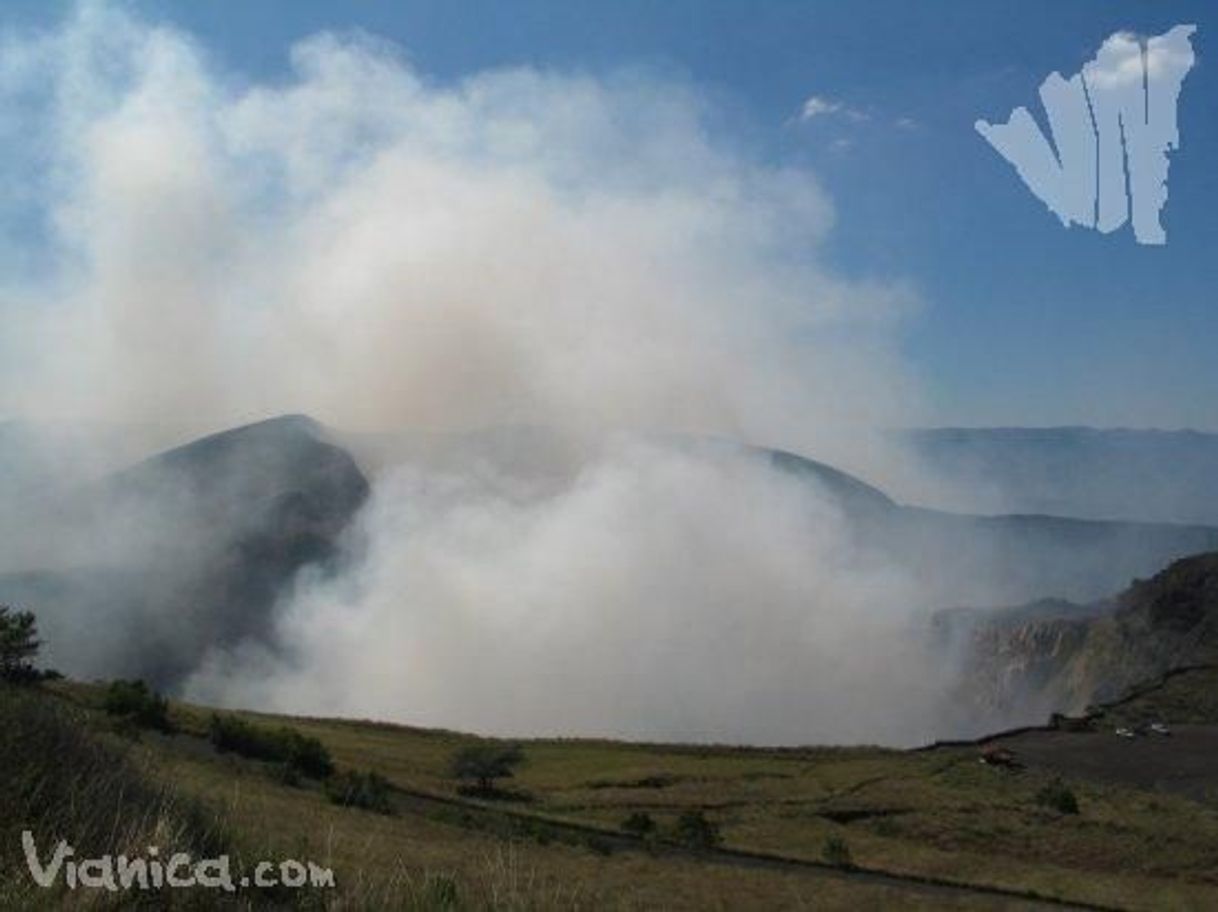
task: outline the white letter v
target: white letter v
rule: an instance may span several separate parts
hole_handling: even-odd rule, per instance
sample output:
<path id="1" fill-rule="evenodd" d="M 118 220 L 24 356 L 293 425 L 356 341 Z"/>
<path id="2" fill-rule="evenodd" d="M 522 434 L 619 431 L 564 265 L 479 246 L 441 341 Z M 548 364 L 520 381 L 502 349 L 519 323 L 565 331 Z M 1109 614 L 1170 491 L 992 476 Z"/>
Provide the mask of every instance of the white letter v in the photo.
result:
<path id="1" fill-rule="evenodd" d="M 57 846 L 48 867 L 44 867 L 39 860 L 33 834 L 28 830 L 22 830 L 22 843 L 28 868 L 35 881 L 40 887 L 47 888 L 51 887 L 60 868 L 65 858 L 74 852 L 65 841 L 61 840 Z"/>

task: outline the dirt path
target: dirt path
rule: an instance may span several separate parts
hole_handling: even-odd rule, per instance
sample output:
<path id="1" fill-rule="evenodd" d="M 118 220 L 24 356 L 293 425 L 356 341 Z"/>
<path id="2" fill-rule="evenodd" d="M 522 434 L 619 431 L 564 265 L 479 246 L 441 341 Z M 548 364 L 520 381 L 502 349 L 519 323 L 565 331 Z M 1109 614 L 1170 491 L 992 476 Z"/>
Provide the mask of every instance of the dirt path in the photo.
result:
<path id="1" fill-rule="evenodd" d="M 694 849 L 667 843 L 649 844 L 629 834 L 467 799 L 408 789 L 395 785 L 395 803 L 400 809 L 431 817 L 439 810 L 470 815 L 469 826 L 483 824 L 489 829 L 502 828 L 504 821 L 515 822 L 525 834 L 530 828 L 543 827 L 554 838 L 586 845 L 593 840 L 610 849 L 650 853 L 656 856 L 691 858 L 714 864 L 723 864 L 788 871 L 803 871 L 826 877 L 897 889 L 921 895 L 955 900 L 970 899 L 978 901 L 979 907 L 1013 909 L 1104 909 L 1108 907 L 1076 903 L 993 887 L 960 883 L 857 867 L 846 868 L 810 860 L 724 847 Z"/>

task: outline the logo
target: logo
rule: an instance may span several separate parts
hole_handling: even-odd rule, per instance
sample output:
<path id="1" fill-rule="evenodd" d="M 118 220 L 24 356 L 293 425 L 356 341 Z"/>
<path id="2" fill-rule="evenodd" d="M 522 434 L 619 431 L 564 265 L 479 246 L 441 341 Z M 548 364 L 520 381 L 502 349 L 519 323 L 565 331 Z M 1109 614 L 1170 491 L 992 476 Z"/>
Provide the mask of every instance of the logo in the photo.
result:
<path id="1" fill-rule="evenodd" d="M 1166 235 L 1159 218 L 1167 199 L 1168 152 L 1178 149 L 1177 103 L 1184 79 L 1195 61 L 1190 39 L 1197 27 L 1179 24 L 1162 35 L 1145 38 L 1124 31 L 1107 37 L 1094 58 L 1068 80 L 1054 71 L 1038 89 L 1052 137 L 1046 137 L 1025 106 L 1014 109 L 1005 125 L 978 120 L 975 128 L 1015 169 L 1026 185 L 1068 227 L 1074 223 L 1108 234 L 1130 221 L 1136 242 L 1143 244 L 1165 244 Z"/>
<path id="2" fill-rule="evenodd" d="M 336 885 L 332 869 L 291 859 L 275 863 L 263 861 L 256 865 L 253 876 L 234 877 L 229 856 L 197 860 L 186 853 L 176 853 L 163 860 L 158 847 L 150 846 L 143 857 L 111 856 L 75 860 L 75 849 L 62 839 L 46 862 L 41 859 L 32 833 L 26 829 L 22 834 L 22 845 L 29 873 L 39 887 L 51 889 L 62 874 L 64 884 L 72 891 L 80 888 L 113 891 L 138 889 L 185 888 L 216 889 L 231 893 L 245 887 L 332 888 Z"/>

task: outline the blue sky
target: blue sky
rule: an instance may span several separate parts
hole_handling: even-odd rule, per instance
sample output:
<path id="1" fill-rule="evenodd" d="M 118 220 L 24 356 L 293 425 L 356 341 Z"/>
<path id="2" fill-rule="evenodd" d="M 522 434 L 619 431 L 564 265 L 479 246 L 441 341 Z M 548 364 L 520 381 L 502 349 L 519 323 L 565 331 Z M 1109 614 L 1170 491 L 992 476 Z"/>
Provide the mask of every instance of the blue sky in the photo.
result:
<path id="1" fill-rule="evenodd" d="M 642 65 L 690 82 L 713 99 L 718 115 L 715 127 L 768 160 L 813 168 L 835 201 L 838 221 L 825 255 L 848 275 L 908 282 L 923 303 L 903 333 L 905 353 L 925 383 L 941 424 L 1096 424 L 1218 428 L 1218 294 L 1218 172 L 1218 88 L 1208 54 L 1218 30 L 1218 6 L 1199 2 L 924 2 L 728 2 L 724 0 L 581 3 L 546 0 L 523 2 L 329 2 L 171 3 L 142 0 L 130 4 L 152 19 L 168 20 L 192 32 L 227 66 L 254 79 L 273 79 L 287 70 L 286 50 L 295 40 L 323 29 L 361 28 L 400 44 L 421 71 L 442 82 L 485 68 L 522 64 L 595 73 Z M 1127 226 L 1111 236 L 1061 225 L 973 129 L 975 119 L 1003 120 L 1017 104 L 1037 110 L 1036 89 L 1050 71 L 1072 74 L 1116 30 L 1157 34 L 1182 21 L 1196 23 L 1197 62 L 1185 83 L 1179 110 L 1182 147 L 1172 161 L 1166 247 L 1139 246 Z M 60 17 L 67 4 L 15 0 L 2 13 L 7 23 L 36 24 Z M 803 123 L 793 118 L 811 95 L 842 107 Z"/>

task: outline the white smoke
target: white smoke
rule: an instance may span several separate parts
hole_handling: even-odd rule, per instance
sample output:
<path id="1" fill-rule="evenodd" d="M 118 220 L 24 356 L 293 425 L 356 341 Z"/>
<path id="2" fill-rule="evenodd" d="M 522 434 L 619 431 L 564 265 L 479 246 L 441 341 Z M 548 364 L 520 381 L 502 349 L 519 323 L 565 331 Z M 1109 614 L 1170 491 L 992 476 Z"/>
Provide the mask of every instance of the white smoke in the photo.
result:
<path id="1" fill-rule="evenodd" d="M 918 385 L 899 357 L 899 323 L 913 301 L 902 287 L 836 277 L 819 254 L 834 212 L 813 174 L 760 160 L 712 126 L 714 112 L 694 86 L 640 71 L 585 75 L 515 67 L 440 84 L 415 69 L 401 51 L 369 36 L 321 34 L 291 48 L 291 73 L 266 85 L 220 69 L 190 37 L 101 3 L 83 3 L 58 31 L 6 37 L 0 84 L 7 105 L 0 132 L 24 140 L 6 160 L 5 236 L 21 240 L 0 293 L 6 363 L 0 414 L 217 427 L 278 412 L 305 412 L 340 429 L 454 429 L 527 424 L 555 429 L 561 438 L 599 440 L 615 430 L 711 434 L 797 450 L 878 476 L 892 466 L 871 444 L 873 428 L 917 423 Z M 900 739 L 928 733 L 934 676 L 902 637 L 919 596 L 905 580 L 855 552 L 828 500 L 748 457 L 657 444 L 640 444 L 595 444 L 573 477 L 536 488 L 494 466 L 479 474 L 407 465 L 378 475 L 372 503 L 350 537 L 355 571 L 336 583 L 302 581 L 280 617 L 281 655 L 221 654 L 194 680 L 195 693 L 219 699 L 509 732 L 577 732 L 737 740 Z"/>
<path id="2" fill-rule="evenodd" d="M 25 134 L 31 155 L 8 158 L 12 178 L 38 184 L 40 272 L 6 297 L 8 343 L 37 342 L 21 384 L 5 384 L 0 412 L 180 421 L 184 414 L 210 426 L 283 411 L 301 411 L 343 427 L 462 427 L 525 422 L 708 430 L 794 445 L 815 445 L 841 427 L 865 428 L 908 417 L 912 386 L 895 353 L 893 328 L 909 296 L 891 288 L 841 281 L 821 267 L 817 247 L 832 223 L 832 208 L 810 173 L 757 163 L 714 132 L 695 88 L 636 73 L 595 77 L 518 69 L 477 74 L 450 86 L 432 84 L 393 49 L 363 37 L 316 36 L 291 49 L 292 76 L 276 85 L 250 85 L 210 67 L 205 53 L 181 33 L 147 26 L 108 6 L 89 3 L 60 32 L 14 44 L 23 51 L 1 71 L 12 108 L 8 130 Z"/>
<path id="3" fill-rule="evenodd" d="M 222 656 L 196 679 L 193 692 L 206 699 L 269 705 L 288 710 L 370 715 L 495 733 L 612 734 L 641 738 L 776 742 L 840 740 L 918 741 L 931 738 L 943 721 L 939 678 L 921 647 L 911 581 L 878 560 L 870 560 L 847 539 L 839 509 L 812 483 L 775 472 L 754 455 L 619 441 L 560 490 L 541 495 L 498 480 L 400 470 L 380 484 L 360 532 L 369 536 L 369 549 L 357 574 L 328 585 L 306 585 L 279 624 L 286 657 Z"/>

